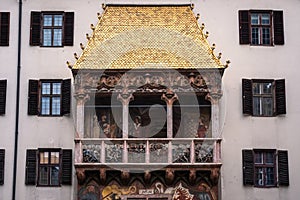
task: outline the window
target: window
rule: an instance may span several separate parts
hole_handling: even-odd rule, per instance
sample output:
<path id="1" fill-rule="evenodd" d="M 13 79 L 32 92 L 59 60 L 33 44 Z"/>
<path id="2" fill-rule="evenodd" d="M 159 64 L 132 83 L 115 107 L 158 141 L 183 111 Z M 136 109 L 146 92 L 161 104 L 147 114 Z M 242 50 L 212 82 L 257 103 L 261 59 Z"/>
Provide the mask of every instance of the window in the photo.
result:
<path id="1" fill-rule="evenodd" d="M 39 150 L 32 149 L 28 149 L 26 156 L 26 176 L 25 183 L 28 185 L 49 186 L 59 186 L 62 184 L 71 185 L 72 181 L 72 150 L 68 149 L 60 150 L 62 149 L 37 149 Z"/>
<path id="2" fill-rule="evenodd" d="M 240 10 L 239 13 L 239 24 L 240 44 L 263 45 L 268 45 L 266 46 L 275 45 L 284 45 L 283 17 L 283 11 L 275 11 L 245 10 Z"/>
<path id="3" fill-rule="evenodd" d="M 5 162 L 5 151 L 4 149 L 0 149 L 0 185 L 3 185 L 4 183 L 4 165 L 5 167 L 4 163 L 5 164 L 4 160 Z"/>
<path id="4" fill-rule="evenodd" d="M 70 95 L 71 79 L 65 80 L 29 80 L 28 108 L 28 115 L 54 116 L 59 116 L 70 113 Z"/>
<path id="5" fill-rule="evenodd" d="M 9 33 L 10 17 L 10 13 L 8 12 L 0 12 L 0 46 L 9 46 Z"/>
<path id="6" fill-rule="evenodd" d="M 35 46 L 52 47 L 73 46 L 74 24 L 74 12 L 31 12 L 31 28 L 30 41 L 30 45 Z"/>
<path id="7" fill-rule="evenodd" d="M 0 115 L 4 115 L 5 114 L 6 102 L 6 94 L 7 84 L 7 80 L 0 80 Z"/>
<path id="8" fill-rule="evenodd" d="M 246 114 L 256 116 L 275 116 L 281 114 L 286 114 L 285 86 L 285 79 L 278 80 L 266 79 L 243 79 L 242 82 L 243 109 L 243 113 Z"/>
<path id="9" fill-rule="evenodd" d="M 270 149 L 255 149 L 253 150 L 242 150 L 243 164 L 243 179 L 244 185 L 253 185 L 256 187 L 276 187 L 277 185 L 284 186 L 289 186 L 288 159 L 288 155 L 287 151 Z"/>

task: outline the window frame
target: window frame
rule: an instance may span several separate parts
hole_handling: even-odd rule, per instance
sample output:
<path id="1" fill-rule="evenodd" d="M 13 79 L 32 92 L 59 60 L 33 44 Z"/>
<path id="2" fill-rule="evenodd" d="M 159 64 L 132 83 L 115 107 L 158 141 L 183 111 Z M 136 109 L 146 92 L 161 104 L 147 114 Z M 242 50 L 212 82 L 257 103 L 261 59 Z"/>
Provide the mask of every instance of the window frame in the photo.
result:
<path id="1" fill-rule="evenodd" d="M 39 116 L 51 116 L 53 117 L 58 116 L 62 116 L 62 90 L 63 80 L 55 79 L 41 79 L 39 82 L 40 86 L 39 93 L 39 100 L 38 98 L 39 104 L 38 102 L 40 113 L 39 111 Z M 59 97 L 60 99 L 60 105 L 59 114 L 53 114 L 53 109 L 52 104 L 54 96 L 55 97 Z M 48 97 L 50 98 L 49 105 L 49 114 L 42 114 L 43 107 L 43 103 L 42 98 L 44 97 Z M 52 94 L 53 84 L 56 83 L 60 83 L 60 94 Z M 43 86 L 42 88 L 43 83 L 50 83 L 50 94 L 43 94 Z"/>
<path id="2" fill-rule="evenodd" d="M 10 32 L 10 12 L 0 12 L 0 47 L 3 46 L 9 46 Z M 6 37 L 2 38 L 2 28 L 7 29 Z M 3 15 L 7 15 L 7 21 L 6 23 L 2 21 Z"/>
<path id="3" fill-rule="evenodd" d="M 61 187 L 62 177 L 62 149 L 58 148 L 39 148 L 37 152 L 37 181 L 36 186 L 41 187 Z M 51 167 L 55 167 L 53 166 L 57 166 L 59 167 L 58 178 L 58 184 L 51 184 L 51 180 L 50 182 L 51 176 Z M 48 170 L 47 175 L 47 184 L 41 184 L 40 181 L 40 171 L 42 167 L 47 167 Z M 51 161 L 51 154 L 52 152 L 57 153 L 58 151 L 59 155 L 59 163 L 57 164 L 52 164 Z M 41 164 L 41 158 L 40 153 L 44 153 L 42 152 L 48 152 L 48 163 L 46 164 Z"/>
<path id="4" fill-rule="evenodd" d="M 254 172 L 253 174 L 254 178 L 253 177 L 254 183 L 254 187 L 267 188 L 273 187 L 277 187 L 278 183 L 277 182 L 277 160 L 276 158 L 277 154 L 275 149 L 253 149 L 253 156 L 254 160 L 253 164 Z M 266 184 L 267 178 L 266 179 L 267 174 L 266 169 L 269 168 L 273 168 L 273 177 L 274 183 L 275 184 L 269 185 Z M 256 171 L 257 168 L 262 168 L 263 170 L 263 184 L 261 185 L 257 184 L 257 180 Z M 266 158 L 266 154 L 268 153 L 272 153 L 272 163 L 267 163 Z M 262 154 L 263 156 L 263 162 L 261 163 L 256 163 L 257 154 Z"/>
<path id="5" fill-rule="evenodd" d="M 250 44 L 252 46 L 274 46 L 273 35 L 273 31 L 274 27 L 273 22 L 272 11 L 267 11 L 261 10 L 263 11 L 255 10 L 250 10 L 249 13 L 249 26 Z M 269 41 L 270 39 L 270 43 L 268 44 L 264 44 L 263 41 L 263 33 L 262 29 L 265 28 L 269 28 L 270 30 L 269 35 L 270 33 Z M 252 28 L 258 28 L 259 32 L 259 40 L 258 44 L 253 43 Z M 262 15 L 265 15 L 263 14 L 268 14 L 269 16 L 269 24 L 267 25 L 262 24 Z M 253 15 L 256 14 L 258 15 L 258 24 L 252 24 L 252 15 Z"/>
<path id="6" fill-rule="evenodd" d="M 44 47 L 63 47 L 64 45 L 64 31 L 65 27 L 64 23 L 65 19 L 65 12 L 62 12 L 44 11 L 42 12 L 41 13 L 41 37 L 40 35 L 41 45 L 39 46 Z M 54 45 L 54 29 L 61 29 L 61 45 Z M 46 29 L 51 30 L 51 45 L 45 45 L 44 42 L 44 30 Z M 44 23 L 44 15 L 51 15 L 52 17 L 52 25 L 50 26 L 45 26 Z M 54 16 L 57 15 L 61 15 L 62 17 L 62 22 L 61 26 L 54 26 Z"/>
<path id="7" fill-rule="evenodd" d="M 252 94 L 253 112 L 253 116 L 268 117 L 276 116 L 275 115 L 275 81 L 272 79 L 252 79 Z M 263 109 L 263 99 L 265 98 L 272 98 L 272 113 L 273 114 L 269 115 L 264 114 Z M 266 83 L 271 83 L 271 93 L 263 93 L 263 85 L 261 85 Z M 258 115 L 254 113 L 255 107 L 255 103 L 254 98 L 259 98 L 260 106 Z M 254 92 L 254 84 L 259 84 L 260 92 L 259 94 L 255 93 Z"/>

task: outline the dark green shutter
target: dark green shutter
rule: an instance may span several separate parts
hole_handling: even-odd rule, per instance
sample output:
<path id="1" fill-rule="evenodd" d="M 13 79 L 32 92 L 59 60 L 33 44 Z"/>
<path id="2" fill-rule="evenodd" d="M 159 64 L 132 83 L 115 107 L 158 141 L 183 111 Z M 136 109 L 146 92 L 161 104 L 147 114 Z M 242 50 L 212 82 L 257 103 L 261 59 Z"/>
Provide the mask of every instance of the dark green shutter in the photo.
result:
<path id="1" fill-rule="evenodd" d="M 240 44 L 249 44 L 250 42 L 250 35 L 249 18 L 249 14 L 248 10 L 240 10 L 239 13 L 239 34 Z"/>
<path id="2" fill-rule="evenodd" d="M 26 153 L 26 166 L 25 183 L 27 185 L 34 185 L 36 184 L 37 166 L 37 150 L 33 149 L 28 149 Z"/>
<path id="3" fill-rule="evenodd" d="M 64 45 L 67 46 L 73 46 L 74 30 L 74 13 L 72 12 L 67 12 L 66 14 L 65 12 L 64 27 Z"/>
<path id="4" fill-rule="evenodd" d="M 252 86 L 252 80 L 246 79 L 242 79 L 242 100 L 243 110 L 243 114 L 253 115 L 253 103 Z"/>
<path id="5" fill-rule="evenodd" d="M 30 34 L 30 45 L 33 46 L 40 46 L 41 42 L 41 12 L 31 12 L 31 17 Z"/>
<path id="6" fill-rule="evenodd" d="M 0 80 L 0 115 L 1 115 L 5 114 L 6 102 L 6 96 L 7 84 L 7 80 Z"/>
<path id="7" fill-rule="evenodd" d="M 5 151 L 4 149 L 0 149 L 0 185 L 3 185 L 4 183 L 4 172 L 5 166 L 4 168 L 5 164 Z"/>
<path id="8" fill-rule="evenodd" d="M 273 18 L 274 18 L 273 22 L 274 26 L 274 44 L 277 45 L 283 45 L 284 43 L 284 32 L 283 15 L 283 11 L 274 11 L 273 14 Z"/>
<path id="9" fill-rule="evenodd" d="M 251 150 L 242 150 L 243 168 L 243 184 L 246 185 L 254 185 L 254 170 L 253 151 Z"/>
<path id="10" fill-rule="evenodd" d="M 286 102 L 285 81 L 284 79 L 280 79 L 275 81 L 275 85 L 276 89 L 275 88 L 276 102 L 276 114 L 286 114 Z"/>
<path id="11" fill-rule="evenodd" d="M 9 28 L 10 22 L 10 13 L 8 12 L 1 12 L 0 15 L 0 46 L 9 46 L 9 30 L 10 26 Z"/>
<path id="12" fill-rule="evenodd" d="M 67 80 L 63 80 L 62 87 L 62 115 L 68 114 L 70 113 L 71 101 L 71 79 L 65 79 Z"/>
<path id="13" fill-rule="evenodd" d="M 72 150 L 70 149 L 64 149 L 62 152 L 62 184 L 67 185 L 71 185 L 72 183 Z"/>
<path id="14" fill-rule="evenodd" d="M 37 115 L 38 113 L 38 92 L 39 86 L 38 88 L 39 82 L 38 80 L 29 80 L 28 98 L 28 115 Z"/>
<path id="15" fill-rule="evenodd" d="M 287 151 L 279 150 L 278 153 L 278 177 L 279 185 L 282 186 L 288 186 L 289 184 L 289 176 L 288 159 L 288 153 Z"/>

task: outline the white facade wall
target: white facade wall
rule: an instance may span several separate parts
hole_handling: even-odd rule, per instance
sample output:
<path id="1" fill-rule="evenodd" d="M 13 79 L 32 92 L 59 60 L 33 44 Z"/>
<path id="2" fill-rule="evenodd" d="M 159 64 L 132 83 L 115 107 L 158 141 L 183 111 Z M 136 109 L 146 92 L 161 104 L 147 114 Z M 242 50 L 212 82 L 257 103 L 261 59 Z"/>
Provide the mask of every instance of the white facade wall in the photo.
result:
<path id="1" fill-rule="evenodd" d="M 300 0 L 278 1 L 267 0 L 263 1 L 229 0 L 202 0 L 192 2 L 195 4 L 194 13 L 200 13 L 199 23 L 205 22 L 206 30 L 210 32 L 209 43 L 216 43 L 216 52 L 222 51 L 223 55 L 222 61 L 231 60 L 229 68 L 225 70 L 223 81 L 224 93 L 220 106 L 221 112 L 221 128 L 220 133 L 223 137 L 222 146 L 221 199 L 226 200 L 255 199 L 259 200 L 278 199 L 296 200 L 299 194 L 300 178 L 298 171 L 300 167 L 300 162 L 297 149 L 299 144 L 298 126 L 300 113 L 298 85 L 300 85 L 298 62 L 300 54 L 299 19 Z M 101 3 L 165 3 L 169 4 L 178 3 L 190 3 L 190 1 L 176 1 L 172 0 L 164 1 L 144 1 L 134 0 L 130 1 L 72 0 L 53 0 L 49 1 L 31 0 L 23 0 L 22 29 L 22 52 L 20 90 L 19 139 L 18 148 L 18 160 L 16 194 L 16 199 L 20 200 L 25 199 L 75 199 L 76 185 L 49 188 L 45 187 L 26 186 L 24 183 L 25 179 L 25 165 L 26 149 L 35 148 L 74 148 L 74 107 L 70 116 L 54 117 L 27 116 L 28 79 L 63 79 L 72 77 L 71 71 L 66 67 L 66 60 L 74 64 L 73 52 L 81 53 L 79 42 L 86 44 L 85 33 L 91 33 L 90 24 L 96 24 L 98 19 L 96 13 L 102 12 Z M 6 200 L 11 199 L 12 193 L 13 161 L 15 129 L 16 98 L 18 23 L 18 1 L 0 0 L 0 12 L 10 12 L 10 42 L 8 47 L 0 47 L 0 79 L 7 79 L 7 95 L 6 114 L 0 117 L 0 148 L 6 149 L 5 164 L 5 180 L 4 185 L 0 186 L 0 199 Z M 242 181 L 242 151 L 246 148 L 287 149 L 289 154 L 290 187 L 264 188 L 244 187 Z M 274 117 L 260 117 L 242 116 L 242 95 L 241 78 L 286 79 L 286 89 L 287 115 Z M 268 47 L 240 45 L 239 40 L 238 10 L 248 10 L 250 9 L 283 10 L 284 18 L 284 24 L 285 44 Z M 36 46 L 29 46 L 30 16 L 30 11 L 57 11 L 75 12 L 74 46 L 58 48 L 44 48 Z M 73 183 L 76 180 L 74 170 Z"/>

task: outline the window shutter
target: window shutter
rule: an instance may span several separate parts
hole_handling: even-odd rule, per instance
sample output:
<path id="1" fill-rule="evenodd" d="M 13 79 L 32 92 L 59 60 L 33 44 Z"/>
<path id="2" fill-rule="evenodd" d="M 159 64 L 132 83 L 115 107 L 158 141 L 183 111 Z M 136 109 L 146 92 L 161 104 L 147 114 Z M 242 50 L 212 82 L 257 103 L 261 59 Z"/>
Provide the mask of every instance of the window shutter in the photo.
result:
<path id="1" fill-rule="evenodd" d="M 246 10 L 240 10 L 239 13 L 239 30 L 240 44 L 249 44 L 250 42 L 250 37 L 249 20 L 249 12 Z"/>
<path id="2" fill-rule="evenodd" d="M 64 81 L 63 79 L 62 90 L 62 113 L 63 115 L 68 114 L 70 113 L 71 99 L 71 79 L 65 79 Z"/>
<path id="3" fill-rule="evenodd" d="M 253 103 L 252 86 L 252 80 L 246 79 L 242 79 L 242 89 L 243 107 L 243 114 L 253 115 Z"/>
<path id="4" fill-rule="evenodd" d="M 62 184 L 69 185 L 73 184 L 72 183 L 72 150 L 70 149 L 66 149 L 62 151 Z"/>
<path id="5" fill-rule="evenodd" d="M 9 26 L 10 13 L 8 12 L 3 12 L 1 13 L 0 14 L 0 46 L 9 46 Z"/>
<path id="6" fill-rule="evenodd" d="M 64 29 L 64 45 L 67 46 L 73 46 L 74 29 L 74 13 L 72 12 L 67 12 L 66 14 L 65 12 Z"/>
<path id="7" fill-rule="evenodd" d="M 285 86 L 285 81 L 284 79 L 280 79 L 275 81 L 275 85 L 276 89 L 275 88 L 276 102 L 276 114 L 286 114 L 286 103 Z"/>
<path id="8" fill-rule="evenodd" d="M 39 82 L 38 80 L 29 80 L 28 98 L 28 115 L 37 115 L 38 113 L 38 92 L 39 86 L 38 88 Z"/>
<path id="9" fill-rule="evenodd" d="M 7 84 L 7 80 L 0 80 L 0 115 L 1 115 L 5 114 L 6 102 L 6 92 Z"/>
<path id="10" fill-rule="evenodd" d="M 31 18 L 30 35 L 30 45 L 33 46 L 39 46 L 41 41 L 41 12 L 31 12 Z"/>
<path id="11" fill-rule="evenodd" d="M 4 165 L 5 167 L 4 163 L 5 164 L 4 160 L 5 162 L 5 151 L 4 149 L 0 149 L 0 185 L 3 185 L 4 183 Z"/>
<path id="12" fill-rule="evenodd" d="M 243 181 L 244 185 L 253 185 L 254 183 L 254 174 L 253 151 L 251 150 L 244 150 L 242 151 L 243 167 Z"/>
<path id="13" fill-rule="evenodd" d="M 278 177 L 279 185 L 284 186 L 288 186 L 289 184 L 289 177 L 288 160 L 288 153 L 287 151 L 279 150 L 278 153 Z"/>
<path id="14" fill-rule="evenodd" d="M 273 12 L 274 24 L 273 22 L 274 28 L 274 44 L 277 45 L 283 45 L 284 43 L 284 33 L 283 16 L 283 11 L 275 11 Z"/>
<path id="15" fill-rule="evenodd" d="M 26 167 L 25 184 L 28 185 L 35 185 L 36 183 L 36 179 L 37 169 L 36 164 L 37 166 L 37 150 L 32 149 L 28 149 L 26 153 Z"/>

